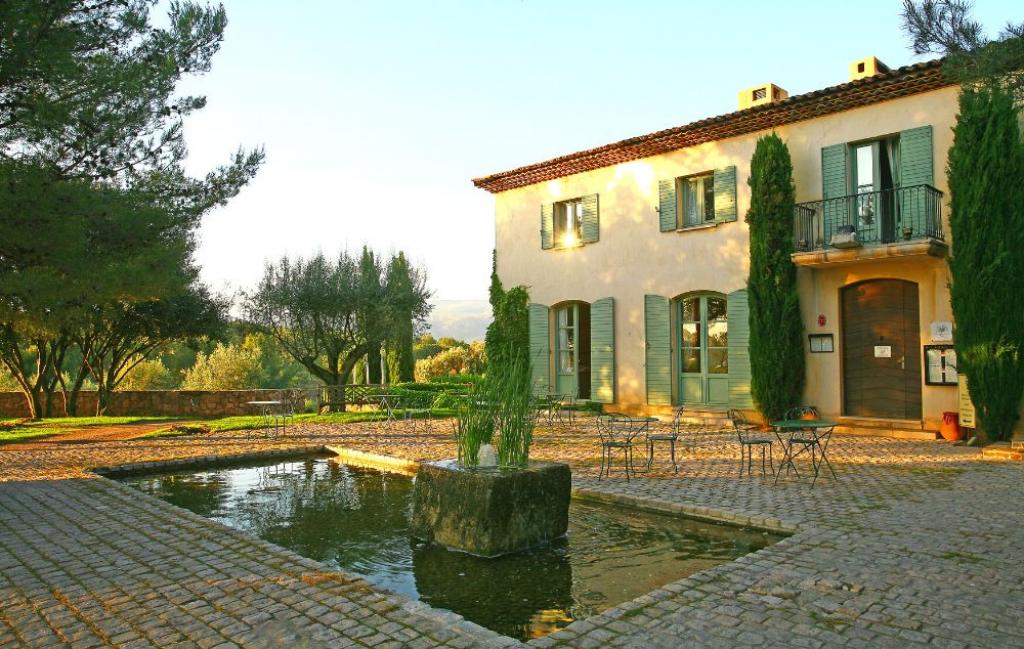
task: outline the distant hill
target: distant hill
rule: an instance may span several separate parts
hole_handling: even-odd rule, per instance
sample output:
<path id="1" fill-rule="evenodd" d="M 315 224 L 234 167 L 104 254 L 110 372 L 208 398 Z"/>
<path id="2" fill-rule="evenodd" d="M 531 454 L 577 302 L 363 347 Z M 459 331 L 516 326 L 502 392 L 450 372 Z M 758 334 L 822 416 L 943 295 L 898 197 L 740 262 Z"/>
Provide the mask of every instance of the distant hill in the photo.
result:
<path id="1" fill-rule="evenodd" d="M 487 327 L 491 320 L 491 310 L 489 302 L 485 300 L 439 300 L 434 303 L 433 310 L 429 319 L 429 333 L 436 338 L 449 336 L 457 339 L 466 341 L 483 340 Z"/>

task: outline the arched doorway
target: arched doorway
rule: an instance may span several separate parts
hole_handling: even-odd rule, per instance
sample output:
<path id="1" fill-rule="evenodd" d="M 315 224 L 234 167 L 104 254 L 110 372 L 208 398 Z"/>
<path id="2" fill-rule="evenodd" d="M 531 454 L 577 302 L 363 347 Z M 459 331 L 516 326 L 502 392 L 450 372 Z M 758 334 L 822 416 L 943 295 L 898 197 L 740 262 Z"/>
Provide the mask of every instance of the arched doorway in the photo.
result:
<path id="1" fill-rule="evenodd" d="M 876 279 L 847 286 L 842 289 L 843 363 L 843 388 L 844 414 L 853 416 L 916 420 L 921 418 L 920 320 L 917 283 L 894 279 Z"/>
<path id="2" fill-rule="evenodd" d="M 590 399 L 591 380 L 590 305 L 585 302 L 567 302 L 554 306 L 554 325 L 555 393 L 569 395 L 582 399 Z"/>
<path id="3" fill-rule="evenodd" d="M 729 372 L 727 298 L 719 293 L 686 294 L 675 300 L 676 309 L 679 386 L 679 399 L 682 404 L 693 405 L 725 406 L 729 405 Z"/>

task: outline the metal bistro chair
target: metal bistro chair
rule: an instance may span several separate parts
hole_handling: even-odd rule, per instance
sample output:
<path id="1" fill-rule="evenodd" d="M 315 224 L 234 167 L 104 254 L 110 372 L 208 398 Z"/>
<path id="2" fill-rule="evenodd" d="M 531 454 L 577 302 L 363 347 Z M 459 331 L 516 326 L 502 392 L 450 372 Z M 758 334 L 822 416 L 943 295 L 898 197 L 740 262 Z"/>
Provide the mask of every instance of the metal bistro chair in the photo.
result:
<path id="1" fill-rule="evenodd" d="M 671 459 L 674 473 L 678 474 L 678 466 L 676 458 L 676 443 L 680 435 L 681 419 L 684 407 L 679 405 L 675 410 L 670 430 L 667 432 L 656 432 L 652 433 L 648 431 L 646 436 L 647 448 L 647 461 L 646 468 L 649 472 L 653 466 L 654 447 L 656 442 L 669 442 Z"/>
<path id="2" fill-rule="evenodd" d="M 768 437 L 757 434 L 758 425 L 748 420 L 737 410 L 732 409 L 728 411 L 728 416 L 732 423 L 741 447 L 740 477 L 743 476 L 745 465 L 748 476 L 752 475 L 752 459 L 755 446 L 761 450 L 762 476 L 766 475 L 765 459 L 767 458 L 773 476 L 775 473 L 772 453 L 773 445 L 773 440 Z"/>
<path id="3" fill-rule="evenodd" d="M 279 429 L 282 434 L 286 429 L 287 425 L 294 422 L 296 410 L 301 410 L 304 404 L 302 402 L 302 391 L 295 389 L 278 390 L 274 394 L 273 399 L 280 402 L 270 414 L 270 417 L 273 422 L 273 428 L 276 435 Z"/>
<path id="4" fill-rule="evenodd" d="M 560 423 L 566 423 L 570 425 L 574 425 L 577 402 L 576 396 L 571 394 L 564 394 L 557 397 L 559 402 L 557 415 Z"/>
<path id="5" fill-rule="evenodd" d="M 631 420 L 613 415 L 602 415 L 597 418 L 597 426 L 601 447 L 601 468 L 599 472 L 599 478 L 610 476 L 613 453 L 618 450 L 622 451 L 626 478 L 629 480 L 631 470 L 635 478 L 636 473 L 633 463 L 634 438 L 638 431 Z"/>

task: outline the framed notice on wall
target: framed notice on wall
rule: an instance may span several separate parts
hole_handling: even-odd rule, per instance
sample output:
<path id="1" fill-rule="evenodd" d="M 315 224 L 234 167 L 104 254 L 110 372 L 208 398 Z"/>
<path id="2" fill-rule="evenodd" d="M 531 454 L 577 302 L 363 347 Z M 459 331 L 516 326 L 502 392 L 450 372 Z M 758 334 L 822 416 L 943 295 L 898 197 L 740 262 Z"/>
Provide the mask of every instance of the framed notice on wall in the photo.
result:
<path id="1" fill-rule="evenodd" d="M 830 353 L 834 352 L 833 334 L 809 334 L 809 345 L 811 353 Z"/>
<path id="2" fill-rule="evenodd" d="M 944 385 L 955 386 L 959 384 L 955 348 L 951 345 L 924 345 L 925 385 Z"/>

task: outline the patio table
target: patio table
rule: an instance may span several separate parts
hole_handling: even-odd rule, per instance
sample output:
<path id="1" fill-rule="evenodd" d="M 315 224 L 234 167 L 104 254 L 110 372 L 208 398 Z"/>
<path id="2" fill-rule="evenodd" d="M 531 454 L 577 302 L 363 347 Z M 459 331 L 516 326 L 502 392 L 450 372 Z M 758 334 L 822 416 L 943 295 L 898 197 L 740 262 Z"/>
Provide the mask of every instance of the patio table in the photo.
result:
<path id="1" fill-rule="evenodd" d="M 259 429 L 263 431 L 265 436 L 269 436 L 269 431 L 275 428 L 273 408 L 282 404 L 281 400 L 255 400 L 246 402 L 248 405 L 253 407 L 260 419 L 259 424 Z"/>
<path id="2" fill-rule="evenodd" d="M 784 451 L 784 455 L 775 479 L 776 485 L 783 469 L 791 470 L 799 477 L 799 473 L 794 462 L 796 457 L 810 450 L 814 477 L 811 483 L 813 488 L 822 465 L 827 465 L 835 480 L 837 477 L 827 455 L 827 450 L 833 429 L 837 425 L 836 421 L 817 419 L 800 419 L 796 420 L 781 420 L 770 423 Z M 794 452 L 794 445 L 799 445 L 800 449 Z"/>

